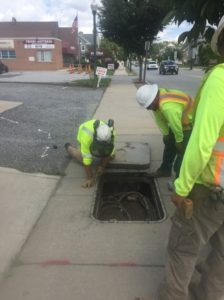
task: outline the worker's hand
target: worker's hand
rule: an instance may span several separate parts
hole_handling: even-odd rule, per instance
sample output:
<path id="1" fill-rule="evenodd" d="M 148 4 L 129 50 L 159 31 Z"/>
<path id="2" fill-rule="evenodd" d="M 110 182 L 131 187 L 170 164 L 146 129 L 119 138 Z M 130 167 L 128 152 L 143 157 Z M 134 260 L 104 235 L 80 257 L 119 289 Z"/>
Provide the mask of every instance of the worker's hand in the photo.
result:
<path id="1" fill-rule="evenodd" d="M 96 172 L 96 177 L 98 177 L 102 175 L 104 170 L 105 169 L 101 166 L 98 166 Z"/>
<path id="2" fill-rule="evenodd" d="M 176 207 L 177 208 L 179 209 L 183 207 L 183 204 L 186 198 L 178 195 L 178 194 L 175 193 L 171 195 L 171 200 Z"/>
<path id="3" fill-rule="evenodd" d="M 182 153 L 184 150 L 182 142 L 177 143 L 175 144 L 176 148 L 179 153 Z"/>
<path id="4" fill-rule="evenodd" d="M 87 179 L 82 185 L 83 188 L 89 188 L 95 185 L 95 181 L 94 178 L 89 178 L 91 179 Z"/>

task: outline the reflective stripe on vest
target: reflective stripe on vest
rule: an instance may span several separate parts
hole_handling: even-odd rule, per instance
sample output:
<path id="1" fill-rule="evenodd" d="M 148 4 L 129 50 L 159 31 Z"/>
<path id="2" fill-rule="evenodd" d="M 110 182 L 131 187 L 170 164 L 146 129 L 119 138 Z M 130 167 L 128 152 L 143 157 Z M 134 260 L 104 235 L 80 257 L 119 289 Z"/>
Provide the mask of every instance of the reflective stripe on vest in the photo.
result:
<path id="1" fill-rule="evenodd" d="M 93 132 L 89 129 L 87 127 L 83 126 L 82 129 L 82 130 L 90 136 L 93 137 Z"/>
<path id="2" fill-rule="evenodd" d="M 214 174 L 214 184 L 217 185 L 224 187 L 224 137 L 220 137 L 217 142 L 213 150 L 212 155 L 215 159 Z"/>
<path id="3" fill-rule="evenodd" d="M 161 104 L 169 102 L 175 102 L 180 103 L 185 105 L 182 115 L 182 124 L 185 126 L 189 125 L 190 123 L 188 116 L 188 114 L 192 111 L 193 103 L 192 98 L 187 95 L 185 95 L 177 93 L 162 92 L 161 91 L 160 96 L 159 104 Z"/>
<path id="4" fill-rule="evenodd" d="M 92 155 L 89 153 L 83 153 L 82 151 L 82 157 L 85 158 L 92 158 Z"/>

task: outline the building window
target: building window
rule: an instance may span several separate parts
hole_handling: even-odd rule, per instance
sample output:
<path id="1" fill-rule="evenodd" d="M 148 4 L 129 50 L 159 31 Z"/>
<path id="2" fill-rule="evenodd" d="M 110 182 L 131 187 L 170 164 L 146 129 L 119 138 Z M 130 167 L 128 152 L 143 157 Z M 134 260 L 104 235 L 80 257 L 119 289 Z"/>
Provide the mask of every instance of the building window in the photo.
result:
<path id="1" fill-rule="evenodd" d="M 40 62 L 52 62 L 52 52 L 50 51 L 38 51 L 37 54 L 37 61 Z"/>
<path id="2" fill-rule="evenodd" d="M 85 45 L 81 45 L 81 51 L 85 51 Z"/>
<path id="3" fill-rule="evenodd" d="M 16 58 L 16 55 L 14 50 L 0 50 L 0 58 L 9 59 Z"/>

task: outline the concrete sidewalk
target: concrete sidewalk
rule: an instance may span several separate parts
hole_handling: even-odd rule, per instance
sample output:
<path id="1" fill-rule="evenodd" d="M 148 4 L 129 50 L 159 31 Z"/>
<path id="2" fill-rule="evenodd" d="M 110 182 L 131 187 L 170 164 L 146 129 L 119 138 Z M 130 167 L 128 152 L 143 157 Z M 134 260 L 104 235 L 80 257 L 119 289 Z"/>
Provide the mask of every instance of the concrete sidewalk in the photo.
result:
<path id="1" fill-rule="evenodd" d="M 67 169 L 65 177 L 48 176 L 40 174 L 26 174 L 9 169 L 0 168 L 0 188 L 3 193 L 0 202 L 1 219 L 0 233 L 1 237 L 0 256 L 0 273 L 2 277 L 0 288 L 0 299 L 7 300 L 75 300 L 133 300 L 143 297 L 150 300 L 149 296 L 153 294 L 162 278 L 166 244 L 170 226 L 169 215 L 173 213 L 174 208 L 170 202 L 166 185 L 167 179 L 158 180 L 159 191 L 166 211 L 166 219 L 157 223 L 135 222 L 100 222 L 92 217 L 93 207 L 96 189 L 81 189 L 81 184 L 84 178 L 84 169 L 72 160 Z M 150 171 L 155 170 L 160 163 L 163 148 L 161 136 L 154 122 L 150 113 L 138 106 L 135 100 L 136 88 L 132 81 L 134 77 L 129 77 L 123 68 L 119 68 L 116 72 L 109 87 L 104 94 L 102 101 L 94 116 L 103 119 L 113 118 L 115 122 L 117 141 L 148 142 L 151 147 L 151 164 Z"/>

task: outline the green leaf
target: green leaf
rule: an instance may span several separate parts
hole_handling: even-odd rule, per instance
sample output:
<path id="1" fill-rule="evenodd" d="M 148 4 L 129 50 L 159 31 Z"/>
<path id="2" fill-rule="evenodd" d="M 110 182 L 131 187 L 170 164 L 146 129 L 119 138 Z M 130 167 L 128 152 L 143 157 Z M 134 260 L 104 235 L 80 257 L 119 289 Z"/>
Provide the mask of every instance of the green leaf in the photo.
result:
<path id="1" fill-rule="evenodd" d="M 204 36 L 206 41 L 209 42 L 210 42 L 213 35 L 215 31 L 215 29 L 211 27 L 208 27 L 205 32 Z"/>
<path id="2" fill-rule="evenodd" d="M 188 37 L 189 31 L 185 31 L 187 32 L 183 32 L 183 33 L 179 35 L 178 39 L 178 43 L 184 42 L 187 37 Z"/>
<path id="3" fill-rule="evenodd" d="M 166 26 L 167 25 L 172 21 L 175 16 L 176 12 L 177 11 L 173 10 L 169 12 L 162 21 L 162 25 Z"/>

